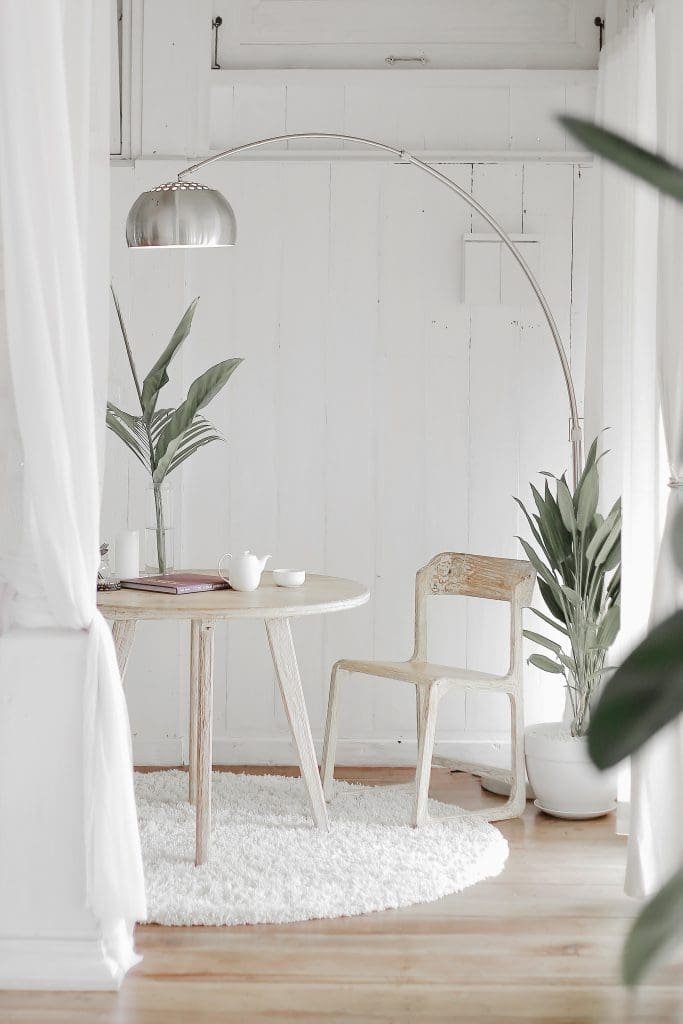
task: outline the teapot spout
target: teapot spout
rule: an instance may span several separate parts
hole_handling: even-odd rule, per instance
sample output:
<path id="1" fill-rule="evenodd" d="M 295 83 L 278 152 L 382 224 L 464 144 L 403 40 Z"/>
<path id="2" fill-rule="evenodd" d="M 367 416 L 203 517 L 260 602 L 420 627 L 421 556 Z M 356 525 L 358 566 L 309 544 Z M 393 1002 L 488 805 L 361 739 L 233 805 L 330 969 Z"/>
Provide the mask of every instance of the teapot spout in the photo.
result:
<path id="1" fill-rule="evenodd" d="M 271 557 L 270 553 L 267 555 L 262 557 L 259 561 L 259 568 L 261 572 L 263 571 L 267 562 Z"/>

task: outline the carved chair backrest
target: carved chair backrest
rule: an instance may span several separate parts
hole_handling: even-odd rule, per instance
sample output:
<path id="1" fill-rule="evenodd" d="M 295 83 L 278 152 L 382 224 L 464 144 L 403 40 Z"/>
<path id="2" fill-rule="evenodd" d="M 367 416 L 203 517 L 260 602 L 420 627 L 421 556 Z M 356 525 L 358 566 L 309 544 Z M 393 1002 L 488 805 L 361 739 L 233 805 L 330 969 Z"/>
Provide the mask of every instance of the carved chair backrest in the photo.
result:
<path id="1" fill-rule="evenodd" d="M 444 552 L 437 555 L 426 565 L 417 572 L 415 594 L 415 660 L 427 660 L 427 619 L 426 598 L 433 595 L 455 595 L 508 602 L 511 606 L 511 669 L 515 668 L 521 644 L 521 610 L 531 604 L 536 578 L 535 571 L 529 561 L 451 552 Z"/>

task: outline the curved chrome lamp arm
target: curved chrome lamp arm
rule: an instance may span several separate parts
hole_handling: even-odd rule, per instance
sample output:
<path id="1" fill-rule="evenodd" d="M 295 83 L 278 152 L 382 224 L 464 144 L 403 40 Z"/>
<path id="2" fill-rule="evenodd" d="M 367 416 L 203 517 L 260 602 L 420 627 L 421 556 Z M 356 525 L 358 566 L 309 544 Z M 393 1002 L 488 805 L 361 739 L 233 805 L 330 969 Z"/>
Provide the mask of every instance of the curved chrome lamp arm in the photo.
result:
<path id="1" fill-rule="evenodd" d="M 255 148 L 292 140 L 331 140 L 352 142 L 387 152 L 425 172 L 454 192 L 486 221 L 508 249 L 520 267 L 540 304 L 550 330 L 561 365 L 567 391 L 570 411 L 570 436 L 572 451 L 572 477 L 575 488 L 580 477 L 583 463 L 582 438 L 576 395 L 568 358 L 555 320 L 547 300 L 536 278 L 520 250 L 490 212 L 462 187 L 438 170 L 408 152 L 377 141 L 343 134 L 314 132 L 310 133 L 293 133 L 257 140 L 217 153 L 190 166 L 178 174 L 178 180 L 214 162 Z"/>

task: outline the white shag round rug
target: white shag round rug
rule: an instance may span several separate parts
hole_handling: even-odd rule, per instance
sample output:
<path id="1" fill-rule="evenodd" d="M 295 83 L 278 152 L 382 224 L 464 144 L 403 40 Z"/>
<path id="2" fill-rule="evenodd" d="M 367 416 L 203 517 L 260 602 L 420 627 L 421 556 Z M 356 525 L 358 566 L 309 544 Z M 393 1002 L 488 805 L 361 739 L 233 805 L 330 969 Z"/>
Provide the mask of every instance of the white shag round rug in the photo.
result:
<path id="1" fill-rule="evenodd" d="M 187 800 L 188 775 L 174 770 L 134 775 L 148 901 L 148 921 L 166 925 L 227 925 L 288 922 L 355 915 L 433 901 L 501 873 L 508 855 L 508 844 L 497 828 L 462 811 L 456 819 L 415 829 L 408 825 L 413 791 L 407 786 L 367 786 L 337 782 L 329 806 L 330 832 L 322 832 L 313 826 L 302 781 L 295 778 L 214 772 L 213 777 L 211 858 L 207 864 L 194 867 L 195 809 Z M 455 808 L 430 800 L 431 814 L 454 813 Z"/>

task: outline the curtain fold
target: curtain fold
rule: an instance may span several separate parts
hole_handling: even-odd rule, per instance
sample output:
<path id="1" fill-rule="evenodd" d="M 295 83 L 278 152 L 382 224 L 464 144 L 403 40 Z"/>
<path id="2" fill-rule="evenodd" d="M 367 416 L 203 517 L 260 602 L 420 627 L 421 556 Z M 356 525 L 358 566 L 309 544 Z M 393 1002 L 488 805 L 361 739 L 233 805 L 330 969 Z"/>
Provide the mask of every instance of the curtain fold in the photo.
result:
<path id="1" fill-rule="evenodd" d="M 9 609 L 8 619 L 28 626 L 49 623 L 89 634 L 88 672 L 84 684 L 84 838 L 86 849 L 88 903 L 100 922 L 110 954 L 125 971 L 134 960 L 132 926 L 147 913 L 134 799 L 129 725 L 110 631 L 96 608 L 95 582 L 99 558 L 100 455 L 104 424 L 103 392 L 108 340 L 107 286 L 108 240 L 108 110 L 109 6 L 93 0 L 35 0 L 30 9 L 20 0 L 0 2 L 0 192 L 7 340 L 15 407 L 24 460 L 25 541 L 33 559 L 35 580 Z"/>
<path id="2" fill-rule="evenodd" d="M 652 626 L 683 605 L 683 577 L 672 554 L 673 531 L 678 514 L 683 510 L 683 342 L 680 335 L 683 316 L 683 207 L 662 196 L 659 208 L 657 327 L 657 360 L 662 418 L 670 475 L 666 519 L 658 558 L 652 606 Z M 629 843 L 627 891 L 634 896 L 650 895 L 679 867 L 683 858 L 683 719 L 679 719 L 653 738 L 633 761 L 632 802 L 632 827 Z M 680 42 L 683 38 L 683 12 L 679 0 L 659 0 L 656 9 L 657 112 L 658 148 L 672 160 L 683 164 L 683 71 L 680 58 Z"/>
<path id="3" fill-rule="evenodd" d="M 595 181 L 594 232 L 591 254 L 585 392 L 585 430 L 587 443 L 603 429 L 601 441 L 610 454 L 600 463 L 601 483 L 607 506 L 621 495 L 623 504 L 621 630 L 610 656 L 610 664 L 618 664 L 646 634 L 662 522 L 660 436 L 656 351 L 658 238 L 658 197 L 654 191 L 606 162 L 598 161 L 593 172 Z M 655 21 L 653 11 L 642 9 L 628 26 L 605 46 L 601 54 L 598 79 L 597 120 L 605 126 L 638 140 L 642 145 L 656 147 L 656 98 Z M 619 784 L 618 830 L 624 830 L 629 794 L 628 770 L 621 770 Z"/>
<path id="4" fill-rule="evenodd" d="M 602 441 L 609 453 L 601 463 L 601 482 L 607 503 L 623 496 L 622 558 L 623 574 L 621 631 L 609 661 L 620 661 L 644 635 L 647 626 L 661 524 L 657 500 L 661 475 L 659 460 L 660 435 L 656 361 L 656 334 L 658 218 L 658 200 L 654 191 L 612 166 L 599 160 L 596 166 L 594 235 L 591 253 L 585 392 L 585 429 L 587 442 L 604 429 Z M 597 111 L 597 121 L 646 145 L 656 146 L 655 37 L 654 14 L 643 10 L 635 20 L 603 49 L 600 60 Z"/>

